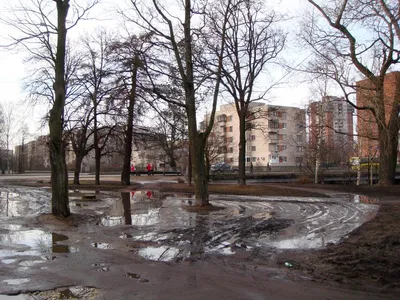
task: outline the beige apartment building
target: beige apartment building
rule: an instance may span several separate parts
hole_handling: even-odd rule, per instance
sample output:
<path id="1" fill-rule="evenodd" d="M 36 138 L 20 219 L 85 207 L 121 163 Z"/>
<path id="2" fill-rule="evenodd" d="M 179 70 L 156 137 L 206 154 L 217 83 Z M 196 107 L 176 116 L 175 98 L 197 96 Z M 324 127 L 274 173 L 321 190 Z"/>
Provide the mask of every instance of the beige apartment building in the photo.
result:
<path id="1" fill-rule="evenodd" d="M 306 110 L 294 107 L 270 105 L 263 103 L 251 103 L 249 110 L 249 114 L 246 133 L 246 165 L 249 166 L 252 162 L 254 166 L 297 166 L 302 163 L 304 154 L 304 147 L 306 144 Z M 213 137 L 218 136 L 219 138 L 218 146 L 219 152 L 216 162 L 227 162 L 234 166 L 238 165 L 239 145 L 239 120 L 234 103 L 221 105 L 216 114 Z M 201 129 L 205 127 L 205 120 L 200 125 Z"/>

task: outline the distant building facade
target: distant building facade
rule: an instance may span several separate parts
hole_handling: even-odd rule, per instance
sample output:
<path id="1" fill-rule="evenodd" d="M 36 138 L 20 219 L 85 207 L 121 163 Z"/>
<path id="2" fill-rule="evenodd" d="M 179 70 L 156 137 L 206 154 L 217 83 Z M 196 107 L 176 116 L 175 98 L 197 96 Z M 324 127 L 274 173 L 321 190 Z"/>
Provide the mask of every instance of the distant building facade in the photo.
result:
<path id="1" fill-rule="evenodd" d="M 362 157 L 368 157 L 379 156 L 378 137 L 378 129 L 376 120 L 370 110 L 358 110 L 357 117 L 357 129 L 359 137 L 359 143 Z M 400 102 L 400 72 L 391 72 L 393 73 L 386 74 L 384 80 L 384 102 L 386 122 L 388 121 L 394 105 L 398 106 Z M 375 100 L 375 92 L 373 89 L 372 83 L 367 79 L 357 82 L 357 87 L 356 100 L 358 106 L 367 106 L 373 104 Z M 399 111 L 399 107 L 397 107 L 395 111 Z"/>
<path id="2" fill-rule="evenodd" d="M 304 146 L 306 141 L 306 119 L 305 110 L 301 108 L 272 105 L 268 105 L 264 103 L 250 103 L 246 127 L 246 165 L 261 166 L 275 165 L 286 166 L 295 166 L 302 162 Z M 220 139 L 223 143 L 219 147 L 221 150 L 218 158 L 218 162 L 226 162 L 236 166 L 238 165 L 239 148 L 239 118 L 234 103 L 222 105 L 216 113 L 215 121 L 216 125 L 214 130 L 218 132 Z M 201 130 L 206 128 L 208 115 L 204 119 L 200 124 Z"/>
<path id="3" fill-rule="evenodd" d="M 309 146 L 309 152 L 318 147 L 323 148 L 322 150 L 325 152 L 323 160 L 332 163 L 347 162 L 349 157 L 354 156 L 354 125 L 353 121 L 354 109 L 343 97 L 325 96 L 321 101 L 311 102 L 308 108 Z"/>

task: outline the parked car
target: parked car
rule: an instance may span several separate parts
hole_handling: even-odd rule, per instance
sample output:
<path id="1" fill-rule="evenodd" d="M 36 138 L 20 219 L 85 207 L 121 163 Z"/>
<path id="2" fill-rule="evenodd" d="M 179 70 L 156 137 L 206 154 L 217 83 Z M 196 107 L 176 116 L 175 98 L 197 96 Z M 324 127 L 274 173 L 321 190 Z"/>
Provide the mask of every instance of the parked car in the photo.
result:
<path id="1" fill-rule="evenodd" d="M 216 163 L 218 164 L 213 164 L 210 169 L 211 173 L 223 173 L 234 172 L 238 172 L 238 169 L 234 167 L 233 168 L 230 164 L 224 163 Z"/>

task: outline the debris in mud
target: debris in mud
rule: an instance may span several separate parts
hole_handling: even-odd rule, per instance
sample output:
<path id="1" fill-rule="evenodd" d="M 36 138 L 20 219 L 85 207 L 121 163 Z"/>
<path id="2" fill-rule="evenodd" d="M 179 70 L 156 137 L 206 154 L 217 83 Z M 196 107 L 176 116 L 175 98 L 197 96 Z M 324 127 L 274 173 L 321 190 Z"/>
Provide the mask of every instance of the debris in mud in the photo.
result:
<path id="1" fill-rule="evenodd" d="M 129 272 L 124 276 L 127 277 L 131 278 L 136 279 L 141 283 L 149 283 L 150 281 L 150 280 L 142 278 L 141 275 L 134 273 Z"/>
<path id="2" fill-rule="evenodd" d="M 58 288 L 54 290 L 45 291 L 39 292 L 29 293 L 28 296 L 33 297 L 29 299 L 42 300 L 48 300 L 71 299 L 79 299 L 86 300 L 101 299 L 101 296 L 99 292 L 96 288 L 76 286 L 77 287 L 63 288 Z"/>

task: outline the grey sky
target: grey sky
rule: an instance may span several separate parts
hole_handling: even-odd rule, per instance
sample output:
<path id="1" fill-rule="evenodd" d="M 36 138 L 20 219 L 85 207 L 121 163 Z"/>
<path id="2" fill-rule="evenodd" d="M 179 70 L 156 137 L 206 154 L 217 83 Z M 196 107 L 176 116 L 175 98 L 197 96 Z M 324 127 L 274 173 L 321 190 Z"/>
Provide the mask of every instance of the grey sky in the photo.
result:
<path id="1" fill-rule="evenodd" d="M 0 50 L 0 89 L 2 92 L 0 99 L 0 104 L 8 102 L 17 103 L 25 98 L 25 94 L 23 90 L 22 81 L 25 75 L 26 67 L 23 62 L 26 53 L 18 52 L 9 52 Z M 304 8 L 310 6 L 306 0 L 272 0 L 267 2 L 281 13 L 285 13 L 293 19 L 284 23 L 285 29 L 291 32 L 287 50 L 285 50 L 285 55 L 288 60 L 295 64 L 299 63 L 307 55 L 298 52 L 293 42 L 293 35 L 298 28 L 297 23 Z M 276 104 L 302 107 L 308 103 L 309 90 L 306 84 L 299 84 L 298 75 L 291 73 L 282 80 L 282 85 L 274 90 L 271 95 L 272 103 Z M 38 118 L 44 114 L 46 107 L 40 107 L 32 108 L 25 105 L 18 110 L 23 114 L 31 133 L 35 136 L 47 133 L 47 128 L 44 130 L 39 130 Z M 109 17 L 115 5 L 116 1 L 103 0 L 101 5 L 99 5 L 91 15 L 103 15 Z M 79 27 L 70 32 L 68 36 L 78 36 L 80 32 L 86 31 L 89 32 L 98 26 L 98 22 L 92 21 L 79 24 Z M 9 29 L 0 23 L 0 44 L 4 44 L 4 36 L 10 34 Z M 8 2 L 4 0 L 0 2 L 0 14 L 4 16 L 6 3 Z M 117 22 L 110 20 L 101 23 L 102 27 L 106 22 L 108 26 L 116 26 Z M 277 79 L 281 78 L 283 73 L 277 69 L 274 75 Z M 21 0 L 22 3 L 31 0 Z"/>

